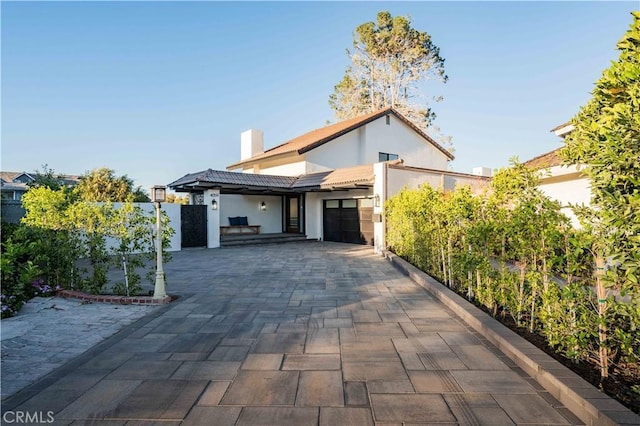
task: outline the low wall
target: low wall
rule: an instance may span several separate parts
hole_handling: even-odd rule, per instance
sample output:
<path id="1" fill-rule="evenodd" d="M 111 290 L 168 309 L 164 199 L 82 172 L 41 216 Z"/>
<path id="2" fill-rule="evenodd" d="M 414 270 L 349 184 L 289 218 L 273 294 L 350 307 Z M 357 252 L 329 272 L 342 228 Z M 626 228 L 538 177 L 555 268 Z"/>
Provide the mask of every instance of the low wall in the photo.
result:
<path id="1" fill-rule="evenodd" d="M 168 216 L 170 221 L 169 225 L 173 228 L 175 232 L 170 241 L 168 251 L 181 251 L 181 215 L 180 204 L 168 203 L 164 203 L 161 208 Z M 9 223 L 13 223 L 18 224 L 26 212 L 19 200 L 1 200 L 1 209 L 2 221 Z M 155 204 L 150 203 L 135 203 L 133 204 L 152 214 L 155 216 Z M 114 239 L 107 239 L 107 246 L 110 250 L 116 243 Z M 150 230 L 149 239 L 155 232 L 155 226 Z M 113 203 L 114 207 L 119 208 L 124 203 Z"/>
<path id="2" fill-rule="evenodd" d="M 180 204 L 170 203 L 165 203 L 161 205 L 161 210 L 168 215 L 170 221 L 169 225 L 174 229 L 175 233 L 171 238 L 169 247 L 166 249 L 169 251 L 181 251 L 181 215 Z M 151 213 L 155 216 L 155 203 L 134 203 L 134 205 L 140 207 L 143 211 Z M 116 240 L 112 238 L 107 238 L 107 248 L 109 249 L 113 248 L 117 244 Z M 155 226 L 149 229 L 149 239 L 155 234 L 156 230 Z M 113 203 L 114 208 L 120 208 L 124 203 Z"/>

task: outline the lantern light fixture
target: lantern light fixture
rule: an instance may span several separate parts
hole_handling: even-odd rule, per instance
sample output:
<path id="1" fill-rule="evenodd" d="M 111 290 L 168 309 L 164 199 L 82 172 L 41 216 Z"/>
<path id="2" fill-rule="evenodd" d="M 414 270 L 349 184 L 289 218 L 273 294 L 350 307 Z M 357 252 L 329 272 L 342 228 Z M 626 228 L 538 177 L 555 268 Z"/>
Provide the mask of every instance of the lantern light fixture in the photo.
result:
<path id="1" fill-rule="evenodd" d="M 156 185 L 151 188 L 151 201 L 155 203 L 161 203 L 165 201 L 166 199 L 166 186 Z"/>

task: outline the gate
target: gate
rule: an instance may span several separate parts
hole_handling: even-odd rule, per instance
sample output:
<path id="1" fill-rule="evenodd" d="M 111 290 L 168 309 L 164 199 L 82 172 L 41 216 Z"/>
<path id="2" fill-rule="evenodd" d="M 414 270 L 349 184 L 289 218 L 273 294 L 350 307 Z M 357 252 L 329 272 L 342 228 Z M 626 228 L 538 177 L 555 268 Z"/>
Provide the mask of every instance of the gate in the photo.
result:
<path id="1" fill-rule="evenodd" d="M 206 220 L 207 211 L 205 205 L 181 205 L 181 247 L 207 247 L 207 218 Z"/>

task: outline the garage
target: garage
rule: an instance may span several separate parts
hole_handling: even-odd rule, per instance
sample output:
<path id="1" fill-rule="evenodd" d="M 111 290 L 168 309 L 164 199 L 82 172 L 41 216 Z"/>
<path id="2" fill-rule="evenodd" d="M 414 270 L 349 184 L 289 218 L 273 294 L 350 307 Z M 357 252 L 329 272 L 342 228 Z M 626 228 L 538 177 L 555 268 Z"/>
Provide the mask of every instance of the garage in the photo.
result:
<path id="1" fill-rule="evenodd" d="M 373 200 L 368 198 L 362 199 L 344 199 L 324 200 L 323 205 L 323 239 L 326 241 L 373 245 L 373 223 L 372 219 L 373 211 Z"/>

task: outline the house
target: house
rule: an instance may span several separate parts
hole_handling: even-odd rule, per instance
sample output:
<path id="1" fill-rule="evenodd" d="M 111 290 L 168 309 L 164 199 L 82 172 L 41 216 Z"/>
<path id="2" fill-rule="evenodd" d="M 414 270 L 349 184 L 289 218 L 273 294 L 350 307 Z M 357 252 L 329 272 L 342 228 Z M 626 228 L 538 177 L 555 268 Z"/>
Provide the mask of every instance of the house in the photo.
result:
<path id="1" fill-rule="evenodd" d="M 28 185 L 36 180 L 38 173 L 14 172 L 0 172 L 0 197 L 2 201 L 1 210 L 1 217 L 3 222 L 10 223 L 19 223 L 25 212 L 22 206 L 21 199 L 28 189 Z M 73 186 L 79 182 L 79 176 L 61 175 L 56 176 L 64 185 Z"/>
<path id="2" fill-rule="evenodd" d="M 24 194 L 28 189 L 28 185 L 34 182 L 38 176 L 38 173 L 15 172 L 0 172 L 0 195 L 3 200 L 20 200 Z M 80 176 L 64 175 L 57 175 L 56 177 L 61 181 L 63 185 L 72 186 L 77 185 L 80 179 Z"/>
<path id="3" fill-rule="evenodd" d="M 591 196 L 590 183 L 588 177 L 581 172 L 578 165 L 565 165 L 559 154 L 561 147 L 524 162 L 527 167 L 540 171 L 539 189 L 552 199 L 560 202 L 563 212 L 571 219 L 573 226 L 579 226 L 579 222 L 570 205 L 590 205 Z M 565 123 L 550 130 L 563 140 L 575 127 L 569 123 Z"/>
<path id="4" fill-rule="evenodd" d="M 302 234 L 311 239 L 375 245 L 376 250 L 385 248 L 384 201 L 405 187 L 416 188 L 425 183 L 448 191 L 460 184 L 468 184 L 477 191 L 482 191 L 491 177 L 449 171 L 448 167 L 453 155 L 395 110 L 386 108 L 353 119 L 347 120 L 314 130 L 265 151 L 262 131 L 249 130 L 241 134 L 240 160 L 228 166 L 225 171 L 211 169 L 188 174 L 168 185 L 173 191 L 190 193 L 192 204 L 209 206 L 200 213 L 206 216 L 206 229 L 199 232 L 206 235 L 206 247 L 219 247 L 221 240 L 220 230 L 227 232 L 230 218 L 246 216 L 249 224 L 259 225 L 261 233 L 281 233 Z"/>

